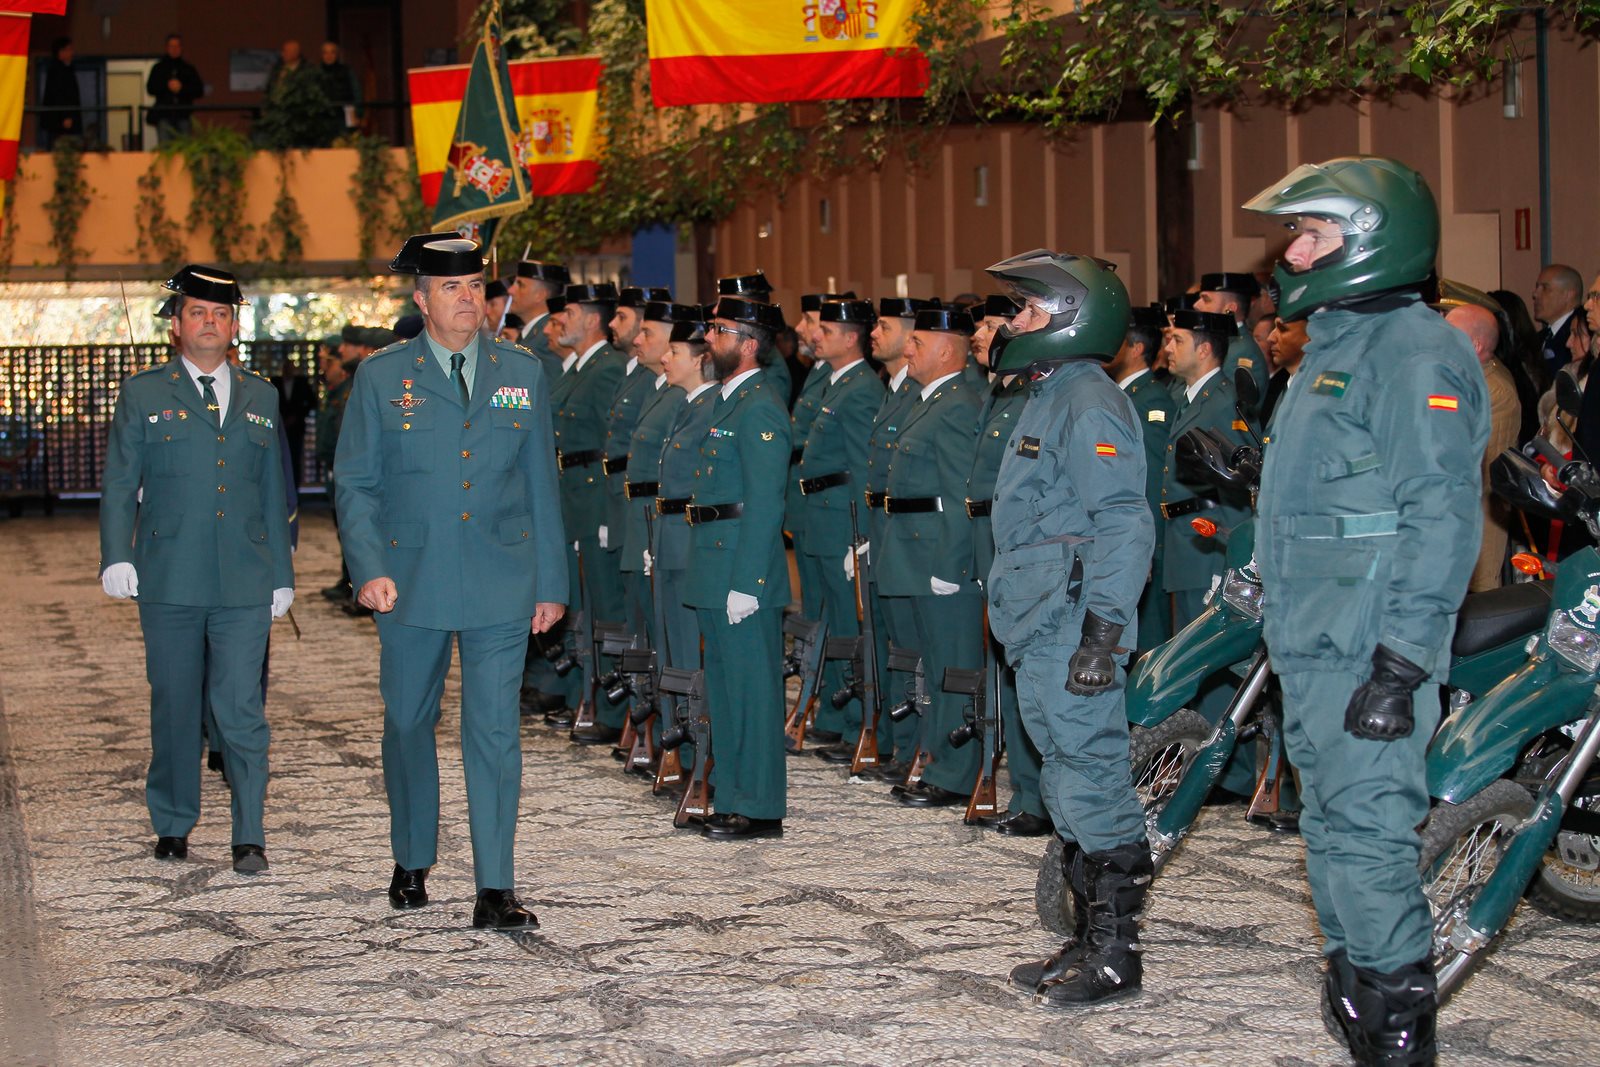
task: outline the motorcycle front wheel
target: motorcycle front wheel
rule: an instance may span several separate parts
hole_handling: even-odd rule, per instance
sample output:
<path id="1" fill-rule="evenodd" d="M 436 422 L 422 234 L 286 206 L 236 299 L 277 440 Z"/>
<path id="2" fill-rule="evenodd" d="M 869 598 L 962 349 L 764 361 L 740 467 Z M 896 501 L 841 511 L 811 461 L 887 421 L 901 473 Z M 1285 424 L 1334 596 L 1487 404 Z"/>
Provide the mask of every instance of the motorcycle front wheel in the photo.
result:
<path id="1" fill-rule="evenodd" d="M 1434 920 L 1433 957 L 1437 973 L 1439 999 L 1442 1004 L 1463 982 L 1482 957 L 1488 946 L 1465 948 L 1451 942 L 1477 896 L 1498 865 L 1516 827 L 1533 811 L 1533 797 L 1522 785 L 1501 778 L 1460 804 L 1437 803 L 1422 825 L 1419 871 Z"/>

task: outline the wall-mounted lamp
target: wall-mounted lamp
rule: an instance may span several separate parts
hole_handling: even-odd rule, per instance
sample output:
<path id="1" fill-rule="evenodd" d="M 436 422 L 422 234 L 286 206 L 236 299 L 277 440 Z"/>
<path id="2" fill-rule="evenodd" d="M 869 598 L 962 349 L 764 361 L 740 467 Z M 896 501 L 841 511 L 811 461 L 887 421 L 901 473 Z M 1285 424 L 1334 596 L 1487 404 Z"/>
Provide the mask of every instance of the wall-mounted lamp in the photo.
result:
<path id="1" fill-rule="evenodd" d="M 974 168 L 974 188 L 975 192 L 974 199 L 975 205 L 980 207 L 988 205 L 988 168 L 986 164 L 980 164 Z"/>
<path id="2" fill-rule="evenodd" d="M 764 239 L 770 237 L 773 231 L 773 224 L 770 217 L 758 227 L 757 233 L 757 237 Z"/>
<path id="3" fill-rule="evenodd" d="M 819 199 L 818 207 L 819 229 L 821 233 L 826 234 L 831 233 L 831 202 L 829 198 L 825 197 Z"/>
<path id="4" fill-rule="evenodd" d="M 1203 128 L 1199 122 L 1192 122 L 1190 126 L 1191 133 L 1189 154 L 1185 165 L 1189 171 L 1199 171 L 1203 169 Z"/>
<path id="5" fill-rule="evenodd" d="M 1518 119 L 1522 117 L 1522 64 L 1517 58 L 1509 57 L 1502 60 L 1503 83 L 1502 88 L 1502 111 L 1505 119 Z"/>

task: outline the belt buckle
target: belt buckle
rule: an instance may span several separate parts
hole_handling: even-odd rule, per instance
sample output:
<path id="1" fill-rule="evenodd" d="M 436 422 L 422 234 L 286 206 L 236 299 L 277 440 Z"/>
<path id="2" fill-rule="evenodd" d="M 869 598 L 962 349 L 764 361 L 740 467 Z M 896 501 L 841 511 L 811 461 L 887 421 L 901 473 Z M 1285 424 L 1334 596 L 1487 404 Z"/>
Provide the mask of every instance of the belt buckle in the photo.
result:
<path id="1" fill-rule="evenodd" d="M 653 500 L 654 505 L 654 509 L 657 516 L 662 516 L 666 513 L 663 510 L 663 502 L 664 498 L 657 496 Z"/>
<path id="2" fill-rule="evenodd" d="M 1172 516 L 1168 512 L 1168 504 L 1164 502 L 1159 505 L 1163 520 L 1170 520 Z"/>
<path id="3" fill-rule="evenodd" d="M 881 499 L 881 506 L 887 516 L 890 512 L 890 497 L 888 493 L 884 492 Z"/>
<path id="4" fill-rule="evenodd" d="M 965 506 L 967 514 L 969 518 L 977 518 L 973 510 L 974 500 L 971 498 L 965 498 Z"/>
<path id="5" fill-rule="evenodd" d="M 686 505 L 683 513 L 685 517 L 686 524 L 692 527 L 698 524 L 695 515 L 699 505 L 689 504 Z"/>
<path id="6" fill-rule="evenodd" d="M 610 466 L 610 457 L 602 455 L 601 459 L 602 471 L 605 476 L 609 477 L 611 473 Z"/>
<path id="7" fill-rule="evenodd" d="M 558 471 L 563 471 L 566 469 L 565 462 L 565 457 L 563 451 L 557 448 L 556 453 L 556 460 Z"/>

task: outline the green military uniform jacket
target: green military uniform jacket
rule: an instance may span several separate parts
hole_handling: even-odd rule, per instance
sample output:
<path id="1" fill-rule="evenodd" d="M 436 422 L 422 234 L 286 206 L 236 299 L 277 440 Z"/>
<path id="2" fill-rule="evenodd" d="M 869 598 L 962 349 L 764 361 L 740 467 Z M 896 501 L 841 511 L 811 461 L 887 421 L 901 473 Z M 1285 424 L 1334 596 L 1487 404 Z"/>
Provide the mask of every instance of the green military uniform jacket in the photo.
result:
<path id="1" fill-rule="evenodd" d="M 628 471 L 633 432 L 647 399 L 653 395 L 657 376 L 630 358 L 624 368 L 631 365 L 618 386 L 607 415 L 604 450 L 606 462 L 606 524 L 608 528 L 608 543 L 611 549 L 621 548 L 625 523 L 626 503 L 624 487 Z"/>
<path id="2" fill-rule="evenodd" d="M 868 441 L 867 473 L 864 492 L 868 494 L 881 494 L 886 490 L 888 473 L 895 453 L 894 449 L 901 426 L 906 414 L 918 398 L 920 387 L 902 371 L 900 386 L 894 388 L 891 383 L 874 419 Z M 877 542 L 882 534 L 884 513 L 881 507 L 869 508 L 867 535 L 870 541 Z"/>
<path id="3" fill-rule="evenodd" d="M 809 437 L 811 428 L 818 414 L 822 395 L 829 383 L 829 367 L 822 363 L 815 363 L 807 374 L 790 416 L 790 427 L 792 447 L 791 468 L 786 489 L 785 527 L 796 540 L 796 546 L 801 547 L 804 538 L 805 506 L 793 467 L 798 464 Z"/>
<path id="4" fill-rule="evenodd" d="M 1165 592 L 1207 589 L 1226 566 L 1226 537 L 1203 537 L 1191 526 L 1191 520 L 1200 516 L 1214 522 L 1224 533 L 1251 516 L 1248 495 L 1223 493 L 1206 483 L 1189 484 L 1180 479 L 1175 453 L 1177 440 L 1192 427 L 1205 427 L 1218 432 L 1235 446 L 1253 443 L 1236 411 L 1233 385 L 1220 371 L 1207 378 L 1193 402 L 1180 400 L 1171 427 L 1163 461 L 1160 503 L 1170 506 L 1200 497 L 1221 502 L 1218 507 L 1202 511 L 1194 511 L 1164 520 L 1163 581 Z"/>
<path id="5" fill-rule="evenodd" d="M 1380 642 L 1442 680 L 1448 668 L 1451 634 L 1478 551 L 1481 532 L 1481 458 L 1490 429 L 1485 379 L 1465 336 L 1416 299 L 1408 299 L 1400 307 L 1378 313 L 1328 309 L 1311 316 L 1304 361 L 1275 412 L 1273 438 L 1266 451 L 1258 509 L 1257 559 L 1264 587 L 1264 635 L 1277 671 L 1368 671 L 1374 646 Z"/>
<path id="6" fill-rule="evenodd" d="M 663 446 L 686 395 L 682 389 L 663 383 L 646 397 L 633 431 L 625 484 L 632 487 L 635 495 L 626 505 L 624 521 L 616 536 L 622 537 L 620 569 L 625 572 L 643 572 L 643 551 L 651 547 L 647 538 L 646 513 L 654 515 L 654 502 L 659 490 Z M 654 523 L 661 523 L 664 517 L 654 517 Z M 657 376 L 651 375 L 652 384 Z"/>
<path id="7" fill-rule="evenodd" d="M 335 458 L 337 444 L 345 407 L 353 381 L 353 377 L 347 377 L 338 384 L 327 389 L 323 403 L 317 412 L 316 427 L 315 458 L 324 470 L 331 471 Z"/>
<path id="8" fill-rule="evenodd" d="M 1240 367 L 1249 370 L 1257 384 L 1257 398 L 1265 398 L 1271 371 L 1267 361 L 1248 329 L 1241 322 L 1237 334 L 1229 339 L 1227 352 L 1222 369 L 1231 387 L 1236 380 L 1235 373 Z"/>
<path id="9" fill-rule="evenodd" d="M 965 508 L 966 487 L 977 442 L 980 395 L 966 376 L 959 373 L 941 383 L 926 400 L 919 399 L 923 387 L 908 379 L 914 400 L 901 420 L 885 485 L 889 500 L 937 498 L 940 508 L 931 511 L 884 514 L 882 542 L 872 552 L 873 575 L 882 596 L 931 596 L 930 575 L 963 586 L 962 592 L 977 593 L 976 586 L 969 586 L 973 555 L 971 523 Z"/>
<path id="10" fill-rule="evenodd" d="M 1147 371 L 1143 371 L 1121 387 L 1138 412 L 1146 462 L 1146 494 L 1158 532 L 1163 528 L 1160 510 L 1163 470 L 1171 428 L 1174 424 L 1177 405 L 1168 389 Z M 1158 557 L 1163 554 L 1163 538 L 1157 537 L 1155 552 Z"/>
<path id="11" fill-rule="evenodd" d="M 1136 645 L 1136 607 L 1148 572 L 1155 534 L 1144 493 L 1144 455 L 1138 415 L 1131 401 L 1095 362 L 1070 360 L 1036 385 L 1012 432 L 997 480 L 992 527 L 997 551 L 987 586 L 991 629 L 1015 664 L 1030 647 L 1079 644 L 1079 620 L 1085 610 L 1124 628 L 1121 645 Z M 1081 565 L 1081 591 L 1071 580 L 1075 561 Z"/>
<path id="12" fill-rule="evenodd" d="M 967 480 L 966 501 L 990 507 L 992 513 L 972 516 L 973 561 L 968 577 L 981 581 L 986 580 L 994 555 L 994 544 L 991 523 L 997 476 L 1015 425 L 1028 399 L 1029 389 L 1027 381 L 1021 374 L 996 379 L 987 386 L 981 408 L 977 446 Z"/>
<path id="13" fill-rule="evenodd" d="M 606 446 L 607 423 L 612 401 L 623 378 L 626 360 L 607 343 L 602 343 L 586 361 L 580 360 L 550 388 L 555 409 L 554 430 L 557 453 L 562 457 L 559 475 L 562 512 L 570 539 L 594 538 L 607 520 L 606 484 L 600 457 Z"/>
<path id="14" fill-rule="evenodd" d="M 545 378 L 537 359 L 519 347 L 500 341 L 480 340 L 471 400 L 464 409 L 456 389 L 433 356 L 425 333 L 368 357 L 358 372 L 348 405 L 335 468 L 340 535 L 355 588 L 385 575 L 395 582 L 399 598 L 390 619 L 403 625 L 442 630 L 474 629 L 533 615 L 537 602 L 567 603 L 569 594 Z"/>
<path id="15" fill-rule="evenodd" d="M 543 326 L 548 317 L 548 313 L 543 313 L 525 327 L 519 343 L 538 358 L 549 382 L 554 383 L 562 372 L 562 359 L 552 349 L 544 334 Z"/>
<path id="16" fill-rule="evenodd" d="M 856 503 L 859 526 L 866 517 L 863 496 L 868 468 L 868 442 L 876 416 L 885 396 L 884 386 L 868 361 L 862 358 L 825 389 L 800 462 L 790 471 L 793 482 L 843 473 L 848 477 L 845 483 L 805 495 L 805 553 L 836 563 L 842 560 L 851 545 L 851 503 Z M 834 369 L 823 363 L 813 372 L 828 383 Z"/>
<path id="17" fill-rule="evenodd" d="M 658 500 L 690 500 L 697 487 L 696 473 L 700 465 L 700 445 L 710 427 L 718 396 L 716 383 L 711 384 L 676 407 L 668 434 L 661 448 Z M 684 514 L 680 511 L 673 514 L 659 514 L 656 522 L 657 554 L 656 565 L 665 570 L 685 571 L 690 563 L 690 532 Z"/>
<path id="18" fill-rule="evenodd" d="M 280 439 L 278 391 L 261 377 L 224 363 L 215 373 L 231 376 L 229 404 L 219 428 L 180 358 L 130 376 L 119 393 L 108 440 L 100 512 L 100 570 L 122 561 L 135 565 L 140 602 L 202 607 L 253 607 L 271 603 L 273 589 L 294 587 Z"/>
<path id="19" fill-rule="evenodd" d="M 774 346 L 769 353 L 770 363 L 759 364 L 767 380 L 767 387 L 778 401 L 787 414 L 789 407 L 788 401 L 792 390 L 792 378 L 786 361 L 782 354 Z"/>
<path id="20" fill-rule="evenodd" d="M 706 394 L 714 399 L 712 417 L 699 446 L 700 462 L 695 472 L 693 501 L 695 505 L 743 504 L 743 513 L 737 517 L 690 527 L 690 557 L 684 602 L 693 608 L 724 609 L 730 590 L 756 597 L 764 607 L 786 607 L 790 599 L 787 560 L 781 539 L 785 481 L 790 451 L 788 411 L 764 371 L 759 369 L 739 383 L 730 397 L 722 399 L 720 384 Z"/>

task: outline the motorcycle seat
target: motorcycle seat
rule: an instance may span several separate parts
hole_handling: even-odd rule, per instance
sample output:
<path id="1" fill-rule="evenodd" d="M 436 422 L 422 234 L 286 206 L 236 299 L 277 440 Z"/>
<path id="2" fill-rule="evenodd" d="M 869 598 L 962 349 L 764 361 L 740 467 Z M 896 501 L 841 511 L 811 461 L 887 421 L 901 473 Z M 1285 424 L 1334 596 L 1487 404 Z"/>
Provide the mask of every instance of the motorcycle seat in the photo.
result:
<path id="1" fill-rule="evenodd" d="M 1466 596 L 1459 613 L 1451 649 L 1452 656 L 1463 657 L 1472 655 L 1534 633 L 1542 629 L 1549 614 L 1553 582 L 1535 581 L 1515 584 Z"/>

